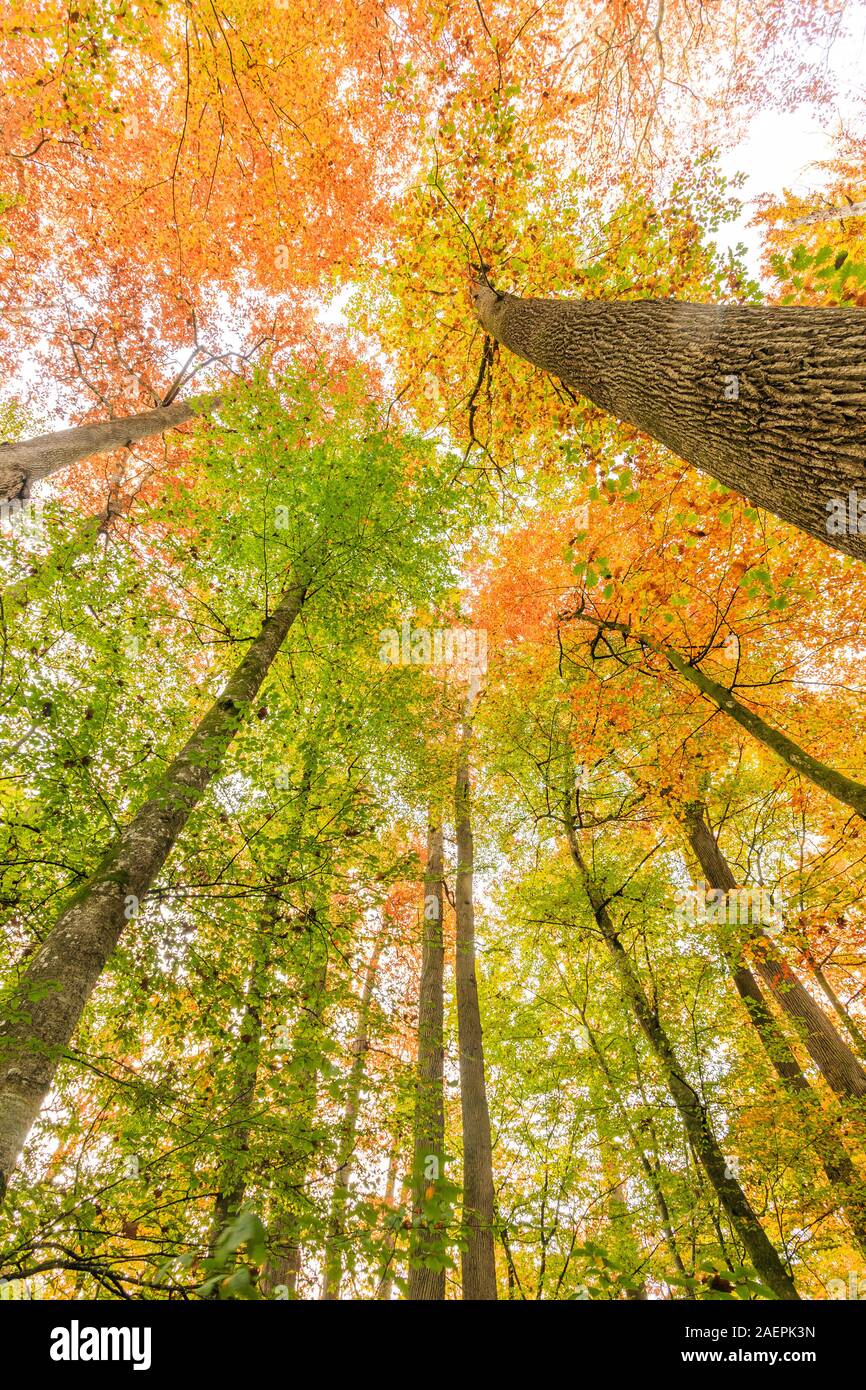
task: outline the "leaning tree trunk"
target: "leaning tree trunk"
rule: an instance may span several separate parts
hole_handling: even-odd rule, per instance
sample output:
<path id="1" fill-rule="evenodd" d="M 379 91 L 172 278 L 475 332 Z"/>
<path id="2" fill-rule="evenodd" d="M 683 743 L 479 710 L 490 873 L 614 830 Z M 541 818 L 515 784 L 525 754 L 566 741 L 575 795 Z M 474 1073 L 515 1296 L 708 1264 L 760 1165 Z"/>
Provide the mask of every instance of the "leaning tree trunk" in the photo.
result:
<path id="1" fill-rule="evenodd" d="M 417 1079 L 413 1173 L 413 1217 L 408 1285 L 409 1300 L 444 1300 L 445 1291 L 445 1255 L 442 1247 L 444 1234 L 428 1214 L 435 1205 L 440 1183 L 444 1176 L 444 1019 L 443 996 L 444 963 L 443 914 L 443 833 L 440 818 L 431 811 L 428 832 L 422 925 L 422 959 L 419 995 Z"/>
<path id="2" fill-rule="evenodd" d="M 778 1299 L 795 1300 L 799 1298 L 794 1283 L 769 1239 L 738 1181 L 733 1177 L 711 1128 L 705 1106 L 683 1072 L 657 1012 L 651 1005 L 608 912 L 605 901 L 595 884 L 582 857 L 576 833 L 569 819 L 567 827 L 569 849 L 592 909 L 593 914 L 620 980 L 624 995 L 658 1062 L 691 1144 L 721 1204 L 739 1235 L 760 1279 Z"/>
<path id="3" fill-rule="evenodd" d="M 854 1043 L 861 1058 L 866 1058 L 866 1039 L 842 1002 L 811 950 L 807 949 L 804 957 L 809 970 L 825 997 Z"/>
<path id="4" fill-rule="evenodd" d="M 832 1090 L 843 1101 L 861 1101 L 866 1094 L 866 1074 L 851 1049 L 828 1017 L 780 955 L 759 923 L 748 928 L 754 967 L 801 1038 L 813 1061 Z M 702 813 L 694 807 L 687 823 L 690 842 L 711 887 L 727 895 L 737 889 L 736 879 Z"/>
<path id="5" fill-rule="evenodd" d="M 722 952 L 733 982 L 770 1061 L 785 1088 L 809 1109 L 817 1125 L 821 1126 L 825 1119 L 820 1098 L 812 1087 L 774 1016 L 753 973 L 744 963 L 739 952 L 723 944 Z M 815 1140 L 816 1151 L 829 1180 L 838 1190 L 842 1209 L 859 1250 L 866 1255 L 866 1203 L 863 1199 L 861 1180 L 839 1135 L 819 1132 Z M 683 808 L 683 817 L 692 847 L 709 878 L 709 864 L 721 875 L 721 852 L 706 822 L 702 803 L 691 803 Z M 704 854 L 698 854 L 698 843 Z M 715 846 L 715 855 L 708 840 Z"/>
<path id="6" fill-rule="evenodd" d="M 471 735 L 470 712 L 468 699 L 457 763 L 455 799 L 455 819 L 457 858 L 455 889 L 456 935 L 456 986 L 463 1141 L 463 1211 L 462 1290 L 464 1300 L 497 1300 L 497 1290 L 494 1245 L 494 1192 L 490 1119 L 486 1092 L 482 1032 L 476 973 L 474 918 L 474 848 L 471 822 L 469 746 Z"/>
<path id="7" fill-rule="evenodd" d="M 131 416 L 59 430 L 11 444 L 0 444 L 0 502 L 26 496 L 32 484 L 72 464 L 100 454 L 131 446 L 145 438 L 161 434 L 198 416 L 217 403 L 217 397 L 202 400 L 194 406 L 184 401 L 176 401 L 169 405 Z"/>
<path id="8" fill-rule="evenodd" d="M 821 761 L 739 701 L 731 690 L 715 681 L 697 666 L 669 647 L 664 646 L 643 634 L 632 631 L 627 623 L 597 618 L 579 609 L 568 616 L 574 620 L 584 622 L 601 631 L 616 631 L 664 658 L 675 671 L 691 684 L 723 713 L 735 721 L 753 737 L 774 753 L 794 771 L 842 803 L 847 805 L 866 821 L 866 784 L 851 778 Z"/>
<path id="9" fill-rule="evenodd" d="M 291 585 L 200 724 L 162 776 L 152 797 L 142 806 L 58 920 L 6 1002 L 0 1033 L 0 1198 L 66 1048 L 90 996 L 129 919 L 133 919 L 191 813 L 221 765 L 224 755 L 304 602 L 307 585 L 298 581 Z"/>
<path id="10" fill-rule="evenodd" d="M 338 1140 L 339 1163 L 334 1180 L 325 1253 L 322 1300 L 339 1300 L 342 1274 L 343 1246 L 345 1239 L 345 1210 L 349 1194 L 354 1155 L 361 1091 L 366 1063 L 366 1055 L 370 1045 L 369 1015 L 383 944 L 385 921 L 384 917 L 373 944 L 366 970 L 358 1010 L 356 1035 L 351 1042 L 353 1057 L 348 1079 L 345 1104 Z"/>
<path id="11" fill-rule="evenodd" d="M 476 315 L 488 334 L 517 355 L 558 378 L 604 410 L 637 427 L 722 483 L 821 541 L 858 558 L 866 558 L 866 536 L 857 529 L 858 499 L 866 499 L 866 314 L 858 308 L 707 305 L 668 300 L 619 302 L 522 299 L 476 282 L 473 292 Z M 849 493 L 854 493 L 854 525 L 850 524 Z M 846 524 L 834 524 L 844 511 Z"/>

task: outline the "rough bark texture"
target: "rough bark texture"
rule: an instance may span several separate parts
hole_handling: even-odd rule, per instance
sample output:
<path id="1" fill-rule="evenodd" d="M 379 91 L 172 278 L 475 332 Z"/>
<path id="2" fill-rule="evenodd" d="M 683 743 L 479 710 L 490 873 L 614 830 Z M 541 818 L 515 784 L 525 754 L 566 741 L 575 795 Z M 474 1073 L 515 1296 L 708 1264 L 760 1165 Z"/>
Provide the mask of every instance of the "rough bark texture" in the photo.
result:
<path id="1" fill-rule="evenodd" d="M 477 317 L 489 334 L 514 353 L 556 377 L 603 409 L 638 428 L 725 485 L 820 540 L 861 559 L 866 557 L 866 536 L 855 529 L 836 536 L 828 532 L 829 505 L 853 491 L 866 500 L 866 314 L 861 309 L 706 305 L 669 300 L 621 302 L 522 299 L 477 283 L 473 295 Z"/>
<path id="2" fill-rule="evenodd" d="M 486 1091 L 482 1031 L 476 976 L 474 913 L 474 847 L 471 821 L 469 744 L 472 733 L 467 709 L 458 757 L 455 796 L 455 819 L 457 854 L 455 889 L 456 931 L 456 980 L 463 1145 L 463 1213 L 462 1290 L 464 1300 L 496 1300 L 497 1290 L 494 1246 L 494 1192 L 490 1119 Z"/>
<path id="3" fill-rule="evenodd" d="M 737 952 L 723 947 L 723 953 L 733 981 L 770 1061 L 786 1089 L 812 1110 L 819 1125 L 824 1121 L 820 1099 L 803 1072 L 786 1038 L 779 1027 L 755 977 Z M 866 1255 L 866 1207 L 861 1181 L 852 1161 L 839 1136 L 822 1133 L 816 1139 L 816 1151 L 829 1180 L 839 1191 L 842 1209 L 848 1221 L 855 1244 Z M 684 808 L 684 818 L 690 842 L 711 887 L 724 891 L 721 881 L 713 882 L 712 876 L 734 878 L 707 823 L 703 806 L 699 803 L 692 803 Z M 722 865 L 729 871 L 725 876 Z"/>
<path id="4" fill-rule="evenodd" d="M 443 1300 L 445 1292 L 445 1269 L 436 1267 L 443 1258 L 442 1246 L 443 1234 L 424 1217 L 424 1204 L 435 1199 L 439 1179 L 444 1176 L 444 1098 L 443 987 L 444 965 L 443 916 L 443 833 L 439 817 L 431 812 L 427 842 L 427 862 L 424 884 L 421 975 L 419 997 L 417 1081 L 413 1175 L 413 1223 L 407 1296 L 411 1300 Z"/>
<path id="5" fill-rule="evenodd" d="M 795 1300 L 799 1297 L 791 1277 L 769 1239 L 738 1181 L 733 1177 L 711 1128 L 704 1104 L 680 1067 L 669 1039 L 656 1010 L 651 1005 L 601 896 L 584 862 L 573 826 L 567 827 L 569 848 L 595 918 L 620 980 L 624 995 L 660 1066 L 690 1142 L 717 1196 L 739 1236 L 760 1279 L 778 1299 Z"/>
<path id="6" fill-rule="evenodd" d="M 361 997 L 358 1005 L 357 1034 L 351 1043 L 353 1058 L 348 1079 L 345 1105 L 339 1135 L 339 1163 L 335 1177 L 330 1209 L 322 1294 L 322 1300 L 339 1300 L 342 1273 L 343 1243 L 345 1239 L 345 1208 L 350 1188 L 361 1090 L 369 1045 L 369 1016 L 383 942 L 384 922 L 379 928 L 366 969 Z"/>
<path id="7" fill-rule="evenodd" d="M 758 923 L 749 928 L 749 941 L 755 944 L 752 953 L 754 967 L 803 1041 L 813 1061 L 833 1091 L 842 1100 L 859 1100 L 866 1095 L 866 1074 L 849 1046 L 828 1017 L 802 984 Z M 689 839 L 711 887 L 727 894 L 738 888 L 735 877 L 704 817 L 693 812 L 689 824 Z"/>
<path id="8" fill-rule="evenodd" d="M 0 501 L 9 500 L 26 495 L 31 485 L 69 465 L 94 456 L 130 446 L 145 438 L 163 433 L 196 417 L 207 407 L 217 404 L 214 398 L 195 407 L 184 401 L 176 401 L 169 405 L 131 416 L 47 433 L 22 442 L 0 445 Z"/>
<path id="9" fill-rule="evenodd" d="M 87 1001 L 123 931 L 161 869 L 190 814 L 203 795 L 304 602 L 305 585 L 293 583 L 250 646 L 226 686 L 160 780 L 152 797 L 143 805 L 64 912 L 31 962 L 5 1007 L 0 1033 L 0 1198 L 4 1194 L 8 1179 Z"/>

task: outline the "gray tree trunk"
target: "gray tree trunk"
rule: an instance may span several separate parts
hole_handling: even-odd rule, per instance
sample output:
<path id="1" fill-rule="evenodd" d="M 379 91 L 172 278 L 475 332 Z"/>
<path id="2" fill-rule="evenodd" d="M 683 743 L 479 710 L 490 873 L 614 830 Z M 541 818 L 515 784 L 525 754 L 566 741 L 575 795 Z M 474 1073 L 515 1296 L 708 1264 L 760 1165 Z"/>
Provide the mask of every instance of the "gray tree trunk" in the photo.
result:
<path id="1" fill-rule="evenodd" d="M 524 359 L 561 380 L 602 409 L 646 433 L 723 484 L 823 542 L 861 559 L 866 558 L 866 516 L 860 532 L 856 499 L 866 500 L 866 312 L 857 308 L 703 305 L 669 300 L 621 302 L 522 299 L 477 282 L 473 294 L 477 317 L 491 337 Z M 838 532 L 828 523 L 842 505 L 847 523 Z M 847 522 L 850 492 L 855 493 L 854 525 Z"/>
<path id="2" fill-rule="evenodd" d="M 11 444 L 0 444 L 0 502 L 27 495 L 32 484 L 72 464 L 94 456 L 130 446 L 145 438 L 161 434 L 198 416 L 206 409 L 219 403 L 215 397 L 194 407 L 184 401 L 176 401 L 169 405 L 131 416 L 59 430 Z"/>
<path id="3" fill-rule="evenodd" d="M 200 724 L 163 775 L 152 797 L 142 806 L 58 920 L 6 1002 L 0 1029 L 0 1198 L 84 1008 L 129 919 L 133 919 L 191 813 L 223 761 L 223 757 L 305 600 L 306 585 L 297 581 L 291 585 Z"/>
<path id="4" fill-rule="evenodd" d="M 468 699 L 456 766 L 455 817 L 457 860 L 455 883 L 456 938 L 456 980 L 463 1145 L 463 1210 L 462 1291 L 464 1300 L 497 1300 L 497 1289 L 494 1244 L 494 1191 L 490 1118 L 486 1090 L 482 1032 L 476 973 L 474 915 L 474 852 L 470 800 L 470 751 L 471 729 Z"/>
<path id="5" fill-rule="evenodd" d="M 425 1203 L 435 1200 L 440 1181 L 444 1176 L 444 1020 L 443 997 L 444 962 L 443 917 L 443 833 L 440 818 L 431 811 L 428 833 L 422 926 L 422 959 L 419 998 L 417 1079 L 413 1176 L 413 1225 L 410 1249 L 408 1296 L 409 1300 L 445 1300 L 445 1268 L 442 1264 L 444 1233 L 426 1219 L 423 1210 Z"/>

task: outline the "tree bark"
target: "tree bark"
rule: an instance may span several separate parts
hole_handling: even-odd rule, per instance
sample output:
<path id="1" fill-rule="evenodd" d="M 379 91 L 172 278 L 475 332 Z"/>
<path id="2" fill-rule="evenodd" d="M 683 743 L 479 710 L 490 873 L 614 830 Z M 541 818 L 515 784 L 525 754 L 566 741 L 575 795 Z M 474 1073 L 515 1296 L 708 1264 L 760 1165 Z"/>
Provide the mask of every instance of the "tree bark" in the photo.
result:
<path id="1" fill-rule="evenodd" d="M 861 1100 L 866 1094 L 866 1074 L 848 1044 L 781 955 L 760 924 L 751 924 L 748 929 L 748 940 L 754 947 L 752 954 L 755 969 L 803 1041 L 813 1061 L 835 1094 L 843 1101 Z M 738 888 L 735 877 L 700 809 L 693 806 L 688 821 L 690 842 L 711 887 L 726 894 Z"/>
<path id="2" fill-rule="evenodd" d="M 7 501 L 27 495 L 32 484 L 72 464 L 94 456 L 130 446 L 145 438 L 157 435 L 185 423 L 218 404 L 218 398 L 214 397 L 198 403 L 195 407 L 185 401 L 176 401 L 169 405 L 131 416 L 59 430 L 11 444 L 0 444 L 0 501 Z"/>
<path id="3" fill-rule="evenodd" d="M 200 724 L 163 775 L 152 797 L 142 806 L 58 920 L 6 1003 L 0 1033 L 0 1198 L 79 1019 L 109 957 L 166 860 L 188 818 L 223 761 L 223 757 L 305 600 L 306 584 L 295 581 L 289 588 Z"/>
<path id="4" fill-rule="evenodd" d="M 383 919 L 375 939 L 367 966 L 358 1010 L 357 1035 L 352 1041 L 353 1058 L 349 1074 L 345 1105 L 338 1139 L 340 1160 L 335 1177 L 330 1209 L 328 1235 L 325 1252 L 322 1300 L 339 1300 L 342 1274 L 343 1243 L 345 1239 L 345 1208 L 349 1193 L 354 1154 L 361 1089 L 369 1044 L 369 1014 L 382 949 L 385 927 Z"/>
<path id="5" fill-rule="evenodd" d="M 426 1216 L 423 1208 L 436 1200 L 438 1186 L 444 1175 L 444 1021 L 443 996 L 444 962 L 443 915 L 443 834 L 440 817 L 431 810 L 428 831 L 422 926 L 422 959 L 419 998 L 417 1079 L 413 1176 L 413 1219 L 408 1286 L 409 1300 L 445 1300 L 445 1276 L 443 1234 Z"/>
<path id="6" fill-rule="evenodd" d="M 657 1012 L 651 1005 L 635 970 L 621 942 L 603 899 L 590 875 L 582 856 L 573 824 L 569 820 L 567 827 L 569 849 L 599 928 L 619 977 L 623 993 L 659 1064 L 692 1146 L 715 1192 L 745 1247 L 759 1278 L 778 1299 L 795 1300 L 799 1298 L 794 1283 L 769 1239 L 738 1181 L 733 1177 L 711 1128 L 704 1104 L 682 1071 Z"/>
<path id="7" fill-rule="evenodd" d="M 470 803 L 470 753 L 471 727 L 468 699 L 458 754 L 455 795 L 455 819 L 457 858 L 455 889 L 456 933 L 456 980 L 463 1145 L 463 1210 L 462 1291 L 464 1300 L 497 1300 L 497 1289 L 494 1244 L 494 1191 L 490 1118 L 486 1091 L 482 1031 L 476 975 L 474 913 L 474 850 Z"/>
<path id="8" fill-rule="evenodd" d="M 706 305 L 668 300 L 621 302 L 522 299 L 477 282 L 472 292 L 477 318 L 491 337 L 527 361 L 557 377 L 599 407 L 636 427 L 723 484 L 826 544 L 861 559 L 866 558 L 866 536 L 854 525 L 835 535 L 827 528 L 832 505 L 853 491 L 866 500 L 866 314 L 857 308 Z"/>

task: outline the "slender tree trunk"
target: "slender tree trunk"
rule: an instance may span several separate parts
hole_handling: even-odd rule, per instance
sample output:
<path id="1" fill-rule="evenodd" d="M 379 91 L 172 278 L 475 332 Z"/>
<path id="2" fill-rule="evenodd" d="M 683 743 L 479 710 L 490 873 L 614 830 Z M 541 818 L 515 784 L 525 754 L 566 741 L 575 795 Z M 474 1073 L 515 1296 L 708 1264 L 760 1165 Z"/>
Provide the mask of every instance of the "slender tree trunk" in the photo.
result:
<path id="1" fill-rule="evenodd" d="M 843 1101 L 859 1100 L 866 1095 L 866 1074 L 851 1049 L 828 1017 L 802 984 L 759 924 L 750 924 L 748 930 L 755 970 L 767 986 L 803 1041 L 813 1061 L 835 1094 Z M 736 879 L 705 819 L 702 808 L 693 807 L 688 820 L 690 842 L 711 887 L 727 895 L 737 889 Z"/>
<path id="2" fill-rule="evenodd" d="M 32 484 L 71 464 L 134 444 L 145 438 L 161 434 L 194 418 L 218 404 L 217 397 L 198 402 L 196 408 L 184 401 L 176 401 L 169 405 L 131 416 L 55 431 L 12 444 L 0 444 L 0 501 L 26 496 Z"/>
<path id="3" fill-rule="evenodd" d="M 866 1038 L 857 1026 L 831 984 L 823 970 L 809 949 L 806 954 L 806 963 L 813 977 L 821 990 L 854 1043 L 861 1058 L 866 1058 Z"/>
<path id="4" fill-rule="evenodd" d="M 455 802 L 457 861 L 455 888 L 456 930 L 456 979 L 463 1144 L 463 1222 L 465 1247 L 461 1253 L 463 1300 L 496 1300 L 497 1292 L 494 1244 L 494 1196 L 491 1131 L 485 1079 L 482 1033 L 476 974 L 474 916 L 474 853 L 470 801 L 470 709 L 467 701 L 457 763 Z"/>
<path id="5" fill-rule="evenodd" d="M 722 945 L 722 952 L 733 981 L 770 1061 L 786 1089 L 809 1108 L 819 1129 L 815 1142 L 816 1151 L 829 1180 L 839 1192 L 842 1210 L 849 1224 L 857 1247 L 866 1255 L 866 1203 L 861 1195 L 862 1183 L 852 1161 L 839 1136 L 825 1133 L 821 1128 L 825 1120 L 821 1103 L 776 1021 L 756 978 L 742 960 L 740 953 Z M 706 821 L 704 807 L 699 803 L 691 803 L 682 810 L 691 845 L 709 880 L 711 872 L 721 874 L 721 852 Z M 710 883 L 713 888 L 720 889 L 721 883 Z"/>
<path id="6" fill-rule="evenodd" d="M 295 1031 L 290 1057 L 285 1067 L 291 1088 L 290 1119 L 291 1134 L 287 1136 L 284 1159 L 279 1165 L 284 1198 L 275 1220 L 269 1222 L 269 1255 L 262 1272 L 260 1287 L 266 1297 L 281 1296 L 296 1299 L 302 1259 L 303 1214 L 307 1204 L 305 1192 L 310 1162 L 316 1143 L 313 1131 L 317 1106 L 324 1010 L 327 992 L 328 948 L 326 934 L 314 908 L 306 916 L 310 950 L 300 994 L 301 1012 Z"/>
<path id="7" fill-rule="evenodd" d="M 378 970 L 385 929 L 384 917 L 375 938 L 367 966 L 358 1010 L 357 1033 L 351 1044 L 353 1058 L 349 1074 L 345 1105 L 339 1136 L 339 1165 L 336 1172 L 331 1202 L 325 1255 L 322 1300 L 339 1300 L 342 1274 L 343 1244 L 345 1237 L 345 1210 L 350 1188 L 361 1091 L 369 1045 L 369 1013 Z"/>
<path id="8" fill-rule="evenodd" d="M 231 1096 L 225 1120 L 221 1127 L 221 1148 L 222 1158 L 214 1207 L 211 1246 L 211 1254 L 220 1232 L 240 1211 L 245 1195 L 252 1109 L 254 1104 L 262 1042 L 262 1016 L 267 990 L 272 932 L 275 914 L 270 914 L 264 921 L 264 929 L 254 944 L 255 955 L 246 991 L 245 1006 L 235 1050 Z"/>
<path id="9" fill-rule="evenodd" d="M 588 1025 L 584 1016 L 584 1023 L 594 1055 L 628 1132 L 633 1149 L 637 1155 L 652 1193 L 661 1220 L 663 1233 L 675 1265 L 680 1275 L 686 1278 L 686 1269 L 679 1251 L 668 1205 L 659 1176 L 660 1163 L 656 1152 L 653 1163 L 646 1152 L 631 1122 L 629 1108 L 623 1101 L 601 1047 Z"/>
<path id="10" fill-rule="evenodd" d="M 443 834 L 440 817 L 431 810 L 428 830 L 422 930 L 422 959 L 419 997 L 417 1081 L 413 1175 L 413 1219 L 408 1286 L 409 1300 L 445 1300 L 445 1275 L 443 1233 L 426 1217 L 424 1208 L 435 1202 L 444 1170 L 444 1021 L 443 998 L 444 961 L 443 916 Z"/>
<path id="11" fill-rule="evenodd" d="M 384 1243 L 381 1273 L 376 1296 L 377 1301 L 391 1301 L 394 1282 L 393 1263 L 396 1246 L 397 1231 L 391 1226 L 387 1231 Z M 393 1212 L 397 1199 L 399 1156 L 399 1143 L 395 1139 L 391 1149 L 386 1184 L 384 1203 L 387 1210 Z"/>
<path id="12" fill-rule="evenodd" d="M 610 1234 L 611 1255 L 620 1267 L 629 1266 L 635 1272 L 642 1264 L 640 1252 L 627 1199 L 627 1188 L 622 1173 L 619 1153 L 606 1134 L 604 1125 L 605 1107 L 603 1092 L 597 1077 L 592 1077 L 588 1088 L 595 1125 L 598 1148 L 606 1194 L 606 1213 Z M 631 1301 L 645 1301 L 648 1295 L 642 1277 L 627 1295 Z"/>
<path id="13" fill-rule="evenodd" d="M 866 785 L 847 776 L 819 760 L 740 702 L 734 694 L 676 652 L 639 633 L 632 633 L 628 624 L 596 618 L 579 610 L 571 616 L 600 630 L 615 631 L 635 638 L 641 645 L 659 654 L 685 679 L 696 688 L 718 708 L 779 757 L 795 772 L 805 777 L 840 802 L 849 806 L 862 818 L 866 820 Z"/>
<path id="14" fill-rule="evenodd" d="M 198 727 L 164 773 L 153 795 L 139 810 L 58 920 L 7 1002 L 0 1032 L 0 1197 L 82 1013 L 108 959 L 162 867 L 189 816 L 222 763 L 223 757 L 305 600 L 306 585 L 297 581 L 289 588 Z"/>
<path id="15" fill-rule="evenodd" d="M 656 1010 L 652 1007 L 614 926 L 603 899 L 590 875 L 582 856 L 573 825 L 569 822 L 567 828 L 569 848 L 597 923 L 618 974 L 624 994 L 662 1070 L 672 1097 L 681 1117 L 689 1140 L 717 1196 L 742 1241 L 761 1281 L 780 1299 L 795 1300 L 799 1298 L 792 1279 L 767 1236 L 738 1181 L 733 1177 L 711 1128 L 704 1104 L 682 1071 Z"/>
<path id="16" fill-rule="evenodd" d="M 522 299 L 477 283 L 473 293 L 477 317 L 489 335 L 516 354 L 558 378 L 604 410 L 640 429 L 689 463 L 822 542 L 860 558 L 866 558 L 866 538 L 855 525 L 827 526 L 833 504 L 843 501 L 847 514 L 849 490 L 866 499 L 866 314 L 857 308 L 706 305 L 667 300 L 622 302 Z"/>

